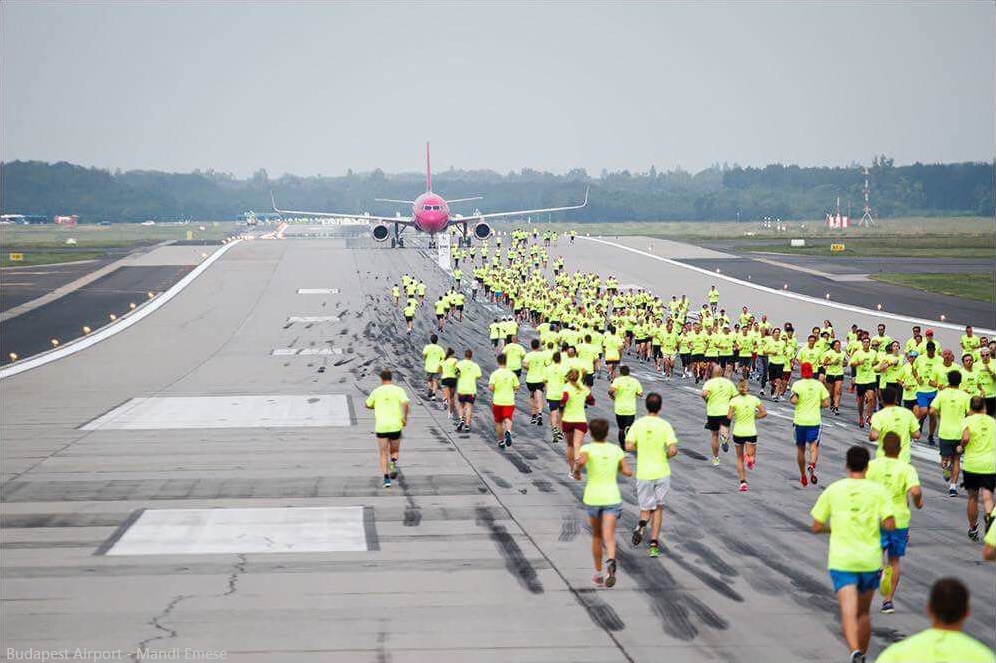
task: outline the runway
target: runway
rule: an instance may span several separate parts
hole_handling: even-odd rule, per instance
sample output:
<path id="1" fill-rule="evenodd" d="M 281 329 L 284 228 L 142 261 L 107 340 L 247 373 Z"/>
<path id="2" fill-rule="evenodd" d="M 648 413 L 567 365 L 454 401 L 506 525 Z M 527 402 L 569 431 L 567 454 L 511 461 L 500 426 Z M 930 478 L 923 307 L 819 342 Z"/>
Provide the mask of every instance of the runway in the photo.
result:
<path id="1" fill-rule="evenodd" d="M 663 384 L 641 365 L 633 371 L 647 389 L 661 390 L 681 444 L 664 524 L 664 556 L 652 561 L 620 536 L 620 582 L 612 591 L 592 588 L 587 524 L 577 484 L 567 478 L 562 446 L 551 445 L 546 427 L 528 427 L 526 396 L 519 394 L 516 445 L 505 453 L 495 448 L 484 396 L 471 434 L 457 434 L 438 408 L 422 399 L 421 350 L 434 320 L 424 306 L 410 339 L 387 294 L 404 272 L 422 277 L 432 298 L 449 282 L 425 250 L 391 250 L 361 238 L 242 242 L 231 249 L 165 307 L 126 331 L 74 355 L 1 381 L 2 575 L 4 647 L 120 649 L 125 660 L 139 649 L 191 648 L 226 652 L 229 661 L 657 661 L 838 661 L 846 657 L 825 565 L 827 540 L 808 533 L 808 513 L 820 489 L 799 487 L 793 466 L 789 407 L 770 403 L 771 418 L 760 422 L 759 463 L 747 494 L 738 494 L 732 453 L 718 469 L 708 465 L 703 405 L 693 384 Z M 928 625 L 922 611 L 931 582 L 950 574 L 972 587 L 972 615 L 965 630 L 993 647 L 996 597 L 992 567 L 980 563 L 981 547 L 965 539 L 964 497 L 949 500 L 935 464 L 916 459 L 928 505 L 913 516 L 912 539 L 893 616 L 873 615 L 873 652 Z M 381 367 L 395 368 L 414 402 L 402 449 L 402 477 L 390 491 L 379 487 L 370 413 L 362 405 Z M 630 283 L 701 295 L 710 284 L 697 272 L 580 239 L 574 246 L 559 246 L 569 269 L 595 269 Z M 440 344 L 473 349 L 486 374 L 495 367 L 485 327 L 497 311 L 490 304 L 470 302 L 465 322 L 447 325 Z M 845 321 L 843 313 L 720 282 L 723 301 L 754 300 L 775 319 Z M 851 402 L 824 429 L 821 486 L 843 475 L 843 452 L 860 439 Z M 624 485 L 623 529 L 635 525 L 635 491 Z M 604 380 L 596 383 L 593 416 L 611 414 Z M 905 340 L 909 325 L 896 323 L 895 335 Z"/>

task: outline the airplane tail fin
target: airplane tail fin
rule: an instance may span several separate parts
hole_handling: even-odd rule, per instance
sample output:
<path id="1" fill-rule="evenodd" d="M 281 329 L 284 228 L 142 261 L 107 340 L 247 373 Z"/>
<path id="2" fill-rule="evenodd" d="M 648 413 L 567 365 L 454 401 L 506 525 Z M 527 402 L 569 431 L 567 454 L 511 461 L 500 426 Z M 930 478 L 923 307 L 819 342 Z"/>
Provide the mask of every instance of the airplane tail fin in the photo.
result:
<path id="1" fill-rule="evenodd" d="M 426 191 L 431 192 L 431 175 L 430 156 L 430 152 L 429 143 L 427 140 L 426 145 Z"/>

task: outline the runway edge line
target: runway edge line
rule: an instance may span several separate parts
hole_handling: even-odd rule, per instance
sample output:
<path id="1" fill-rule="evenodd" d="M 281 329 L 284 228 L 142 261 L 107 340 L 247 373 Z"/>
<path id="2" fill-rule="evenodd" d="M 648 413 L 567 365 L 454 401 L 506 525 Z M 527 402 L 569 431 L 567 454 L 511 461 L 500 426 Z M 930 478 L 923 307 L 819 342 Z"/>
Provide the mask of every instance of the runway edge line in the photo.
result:
<path id="1" fill-rule="evenodd" d="M 832 301 L 772 288 L 711 271 L 706 269 L 649 253 L 638 249 L 602 239 L 589 237 L 584 237 L 579 235 L 578 238 L 615 247 L 664 262 L 670 265 L 698 272 L 709 276 L 715 279 L 719 279 L 761 291 L 800 301 L 818 304 L 836 309 L 880 317 L 902 322 L 906 322 L 942 328 L 954 331 L 961 331 L 965 327 L 949 323 L 885 312 Z M 976 331 L 990 335 L 996 334 L 996 330 L 980 328 Z"/>
<path id="2" fill-rule="evenodd" d="M 183 290 L 224 254 L 243 240 L 234 240 L 218 249 L 170 288 L 132 313 L 126 315 L 90 335 L 82 337 L 63 346 L 12 364 L 0 370 L 0 380 L 11 377 L 66 357 L 88 348 L 133 326 L 159 309 Z"/>

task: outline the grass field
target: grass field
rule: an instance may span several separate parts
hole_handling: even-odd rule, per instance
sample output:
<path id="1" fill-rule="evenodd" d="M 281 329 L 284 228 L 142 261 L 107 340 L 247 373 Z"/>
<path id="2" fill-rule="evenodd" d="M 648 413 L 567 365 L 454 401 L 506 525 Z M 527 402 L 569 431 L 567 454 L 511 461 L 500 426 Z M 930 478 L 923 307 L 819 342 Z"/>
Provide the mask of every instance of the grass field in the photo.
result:
<path id="1" fill-rule="evenodd" d="M 580 233 L 608 236 L 642 235 L 666 239 L 672 239 L 735 252 L 759 252 L 810 255 L 985 258 L 993 256 L 996 251 L 996 220 L 984 217 L 957 217 L 953 218 L 915 218 L 878 220 L 872 228 L 851 228 L 842 231 L 829 229 L 820 221 L 788 222 L 785 231 L 762 229 L 757 222 L 632 222 L 569 224 L 563 223 L 535 224 L 541 231 L 548 228 L 562 232 L 573 228 Z M 846 245 L 843 252 L 832 255 L 829 245 L 839 243 Z M 796 248 L 790 246 L 790 239 L 805 239 L 808 246 Z M 523 224 L 515 224 L 511 227 L 528 228 Z"/>
<path id="2" fill-rule="evenodd" d="M 220 240 L 229 234 L 237 225 L 232 222 L 202 222 L 185 225 L 175 224 L 158 224 L 154 226 L 143 226 L 139 224 L 115 224 L 107 226 L 85 225 L 66 227 L 51 225 L 10 225 L 0 226 L 0 253 L 2 257 L 2 266 L 53 264 L 78 260 L 98 259 L 111 253 L 124 255 L 130 249 L 169 240 L 185 240 L 189 231 L 193 239 L 206 240 Z M 25 256 L 23 262 L 10 262 L 9 253 L 21 253 Z M 66 241 L 71 238 L 77 243 L 67 245 Z"/>
<path id="3" fill-rule="evenodd" d="M 992 273 L 978 272 L 954 274 L 946 273 L 928 273 L 914 274 L 885 272 L 869 275 L 875 280 L 945 295 L 963 297 L 983 301 L 994 302 L 994 290 L 996 286 Z"/>

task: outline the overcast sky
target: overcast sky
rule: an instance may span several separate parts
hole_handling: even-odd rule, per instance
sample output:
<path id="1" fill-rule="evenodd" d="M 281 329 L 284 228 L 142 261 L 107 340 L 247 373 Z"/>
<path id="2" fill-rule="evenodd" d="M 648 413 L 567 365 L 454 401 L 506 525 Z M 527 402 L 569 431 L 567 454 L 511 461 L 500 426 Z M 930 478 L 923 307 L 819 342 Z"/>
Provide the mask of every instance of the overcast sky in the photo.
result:
<path id="1" fill-rule="evenodd" d="M 432 140 L 434 168 L 544 169 L 560 172 L 579 166 L 590 170 L 700 169 L 717 162 L 763 165 L 771 162 L 843 165 L 885 153 L 900 163 L 990 160 L 994 153 L 994 4 L 991 0 L 928 2 L 669 2 L 596 5 L 592 3 L 328 4 L 33 3 L 3 0 L 2 159 L 64 160 L 87 165 L 184 171 L 212 168 L 242 176 L 262 167 L 272 174 L 340 174 L 347 170 L 418 171 L 422 166 L 424 140 Z"/>

